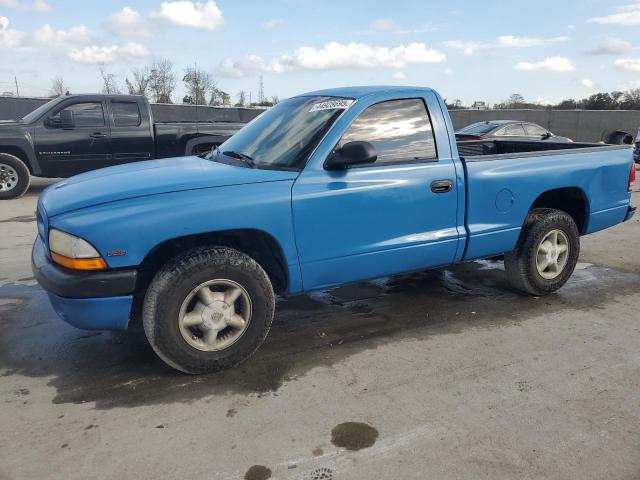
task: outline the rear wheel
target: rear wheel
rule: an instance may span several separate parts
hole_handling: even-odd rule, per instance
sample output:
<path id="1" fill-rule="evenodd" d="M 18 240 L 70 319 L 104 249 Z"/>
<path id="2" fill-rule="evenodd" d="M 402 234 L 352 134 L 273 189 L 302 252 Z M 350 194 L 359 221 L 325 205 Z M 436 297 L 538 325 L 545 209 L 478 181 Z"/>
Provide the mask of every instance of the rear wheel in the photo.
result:
<path id="1" fill-rule="evenodd" d="M 154 278 L 146 294 L 143 310 L 143 324 L 146 336 L 157 355 L 170 366 L 186 373 L 204 373 L 232 367 L 247 359 L 263 342 L 271 326 L 275 306 L 274 294 L 269 278 L 259 264 L 245 254 L 229 248 L 196 248 L 169 262 Z"/>
<path id="2" fill-rule="evenodd" d="M 0 153 L 0 200 L 16 198 L 22 196 L 27 190 L 30 184 L 30 174 L 28 168 L 22 160 L 13 155 L 5 153 Z"/>
<path id="3" fill-rule="evenodd" d="M 580 244 L 579 232 L 575 223 L 571 216 L 564 212 L 552 209 L 534 209 L 528 216 L 523 227 L 515 249 L 505 255 L 505 270 L 512 285 L 520 291 L 533 295 L 540 296 L 548 294 L 561 288 L 570 277 L 573 272 L 579 256 Z"/>

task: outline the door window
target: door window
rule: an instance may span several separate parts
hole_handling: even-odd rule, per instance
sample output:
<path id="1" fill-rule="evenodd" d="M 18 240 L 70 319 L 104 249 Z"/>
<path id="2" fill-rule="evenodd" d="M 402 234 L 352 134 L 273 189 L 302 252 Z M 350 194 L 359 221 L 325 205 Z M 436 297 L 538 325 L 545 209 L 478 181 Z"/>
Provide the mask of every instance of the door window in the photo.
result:
<path id="1" fill-rule="evenodd" d="M 64 110 L 71 110 L 74 114 L 75 127 L 96 127 L 105 125 L 103 109 L 101 102 L 86 102 L 69 105 L 52 116 L 49 120 L 54 124 L 60 121 L 60 112 Z"/>
<path id="2" fill-rule="evenodd" d="M 377 154 L 377 159 L 374 165 L 418 161 L 428 161 L 438 159 L 432 126 L 424 102 L 420 99 L 408 99 L 382 102 L 374 105 L 364 110 L 343 135 L 340 141 L 339 147 L 351 141 L 368 141 L 375 147 Z"/>
<path id="3" fill-rule="evenodd" d="M 547 131 L 543 128 L 537 125 L 533 124 L 525 124 L 525 128 L 528 136 L 530 136 L 541 137 L 547 133 Z"/>
<path id="4" fill-rule="evenodd" d="M 134 102 L 112 102 L 113 117 L 115 126 L 139 126 L 141 122 L 141 117 L 138 104 Z"/>
<path id="5" fill-rule="evenodd" d="M 503 135 L 506 136 L 525 136 L 525 132 L 523 126 L 520 124 L 512 124 L 512 125 L 505 126 Z"/>

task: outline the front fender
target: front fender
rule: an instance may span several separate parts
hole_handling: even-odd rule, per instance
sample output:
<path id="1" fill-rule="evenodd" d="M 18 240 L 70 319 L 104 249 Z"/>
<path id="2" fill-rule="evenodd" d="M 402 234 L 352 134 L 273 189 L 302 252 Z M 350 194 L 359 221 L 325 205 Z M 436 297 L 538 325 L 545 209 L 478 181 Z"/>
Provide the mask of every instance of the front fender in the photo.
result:
<path id="1" fill-rule="evenodd" d="M 37 175 L 41 175 L 42 171 L 35 152 L 33 137 L 28 128 L 23 127 L 18 131 L 6 132 L 0 130 L 0 152 L 14 154 L 20 152 L 18 156 L 27 163 L 32 174 Z"/>
<path id="2" fill-rule="evenodd" d="M 301 287 L 300 273 L 294 238 L 291 208 L 291 188 L 294 180 L 285 180 L 232 186 L 209 188 L 153 195 L 108 203 L 71 212 L 52 217 L 50 221 L 51 227 L 82 237 L 96 247 L 111 268 L 126 268 L 137 267 L 154 247 L 168 240 L 178 237 L 238 229 L 249 229 L 260 230 L 272 236 L 279 243 L 287 265 L 290 292 L 297 292 Z"/>

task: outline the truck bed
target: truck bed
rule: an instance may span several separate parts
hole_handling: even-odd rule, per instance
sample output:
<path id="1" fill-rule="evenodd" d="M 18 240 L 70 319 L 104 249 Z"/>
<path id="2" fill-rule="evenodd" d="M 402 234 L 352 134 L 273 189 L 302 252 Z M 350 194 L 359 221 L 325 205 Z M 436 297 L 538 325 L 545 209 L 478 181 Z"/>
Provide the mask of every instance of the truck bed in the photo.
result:
<path id="1" fill-rule="evenodd" d="M 457 144 L 459 155 L 467 161 L 490 160 L 486 157 L 510 158 L 517 156 L 526 156 L 549 155 L 566 153 L 566 150 L 584 150 L 602 151 L 614 149 L 628 149 L 629 145 L 611 145 L 594 143 L 564 142 L 506 140 L 475 140 L 471 141 L 458 141 Z"/>
<path id="2" fill-rule="evenodd" d="M 511 250 L 519 236 L 523 220 L 530 209 L 542 204 L 574 213 L 581 234 L 593 233 L 621 222 L 627 216 L 629 200 L 627 190 L 627 185 L 632 152 L 630 146 L 583 143 L 562 143 L 515 141 L 472 141 L 458 143 L 459 154 L 464 167 L 465 181 L 467 243 L 464 256 L 466 260 L 485 257 Z M 571 202 L 566 200 L 566 195 L 555 197 L 553 193 L 559 190 L 572 192 Z"/>

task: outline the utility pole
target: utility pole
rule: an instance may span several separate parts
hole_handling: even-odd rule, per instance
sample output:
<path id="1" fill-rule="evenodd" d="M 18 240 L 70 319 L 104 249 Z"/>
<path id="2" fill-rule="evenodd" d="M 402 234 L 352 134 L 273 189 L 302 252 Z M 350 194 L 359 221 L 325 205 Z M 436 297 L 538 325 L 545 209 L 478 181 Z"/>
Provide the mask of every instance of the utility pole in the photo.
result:
<path id="1" fill-rule="evenodd" d="M 16 96 L 18 97 L 20 96 L 19 91 L 18 83 L 17 78 L 17 76 L 14 76 L 14 80 L 16 88 Z"/>
<path id="2" fill-rule="evenodd" d="M 259 86 L 258 99 L 258 103 L 262 104 L 265 100 L 264 95 L 263 75 L 260 75 L 259 80 Z"/>

